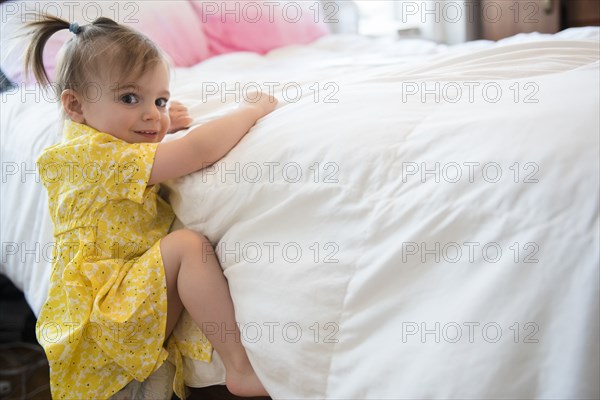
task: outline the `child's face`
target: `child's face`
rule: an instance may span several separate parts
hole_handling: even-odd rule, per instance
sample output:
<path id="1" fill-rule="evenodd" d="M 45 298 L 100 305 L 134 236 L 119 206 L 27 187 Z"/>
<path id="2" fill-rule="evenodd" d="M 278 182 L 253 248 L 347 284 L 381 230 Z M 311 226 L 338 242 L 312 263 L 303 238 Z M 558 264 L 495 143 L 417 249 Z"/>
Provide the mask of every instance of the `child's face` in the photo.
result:
<path id="1" fill-rule="evenodd" d="M 170 125 L 167 103 L 170 95 L 169 90 L 169 72 L 164 62 L 160 62 L 155 67 L 148 70 L 138 79 L 130 84 L 98 83 L 103 91 L 92 99 L 84 99 L 81 107 L 85 124 L 97 130 L 108 134 L 130 143 L 151 142 L 160 142 L 164 137 Z M 94 89 L 90 85 L 90 90 Z"/>

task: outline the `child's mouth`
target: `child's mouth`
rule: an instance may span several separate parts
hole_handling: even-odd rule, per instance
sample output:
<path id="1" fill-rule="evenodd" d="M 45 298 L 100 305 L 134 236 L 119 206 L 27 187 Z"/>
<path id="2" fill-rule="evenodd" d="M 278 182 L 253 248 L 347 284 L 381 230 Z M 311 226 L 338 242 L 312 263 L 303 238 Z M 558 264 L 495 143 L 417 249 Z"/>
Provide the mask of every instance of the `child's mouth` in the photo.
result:
<path id="1" fill-rule="evenodd" d="M 141 134 L 140 135 L 150 138 L 152 138 L 156 137 L 157 133 L 157 131 L 133 131 L 137 134 Z"/>

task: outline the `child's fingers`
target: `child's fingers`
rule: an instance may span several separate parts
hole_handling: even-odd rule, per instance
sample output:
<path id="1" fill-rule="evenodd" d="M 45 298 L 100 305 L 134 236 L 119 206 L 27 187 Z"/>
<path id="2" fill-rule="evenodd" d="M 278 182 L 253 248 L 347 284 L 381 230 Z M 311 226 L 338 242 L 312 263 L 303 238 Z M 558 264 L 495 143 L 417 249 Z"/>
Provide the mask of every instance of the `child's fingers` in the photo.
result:
<path id="1" fill-rule="evenodd" d="M 170 108 L 169 112 L 172 114 L 183 114 L 188 112 L 188 109 L 185 107 L 178 107 L 174 108 Z"/>
<path id="2" fill-rule="evenodd" d="M 189 116 L 187 112 L 171 112 L 170 114 L 170 118 L 173 119 L 177 119 Z"/>
<path id="3" fill-rule="evenodd" d="M 183 104 L 177 101 L 173 101 L 169 103 L 169 111 L 171 114 L 182 113 L 188 112 L 188 108 Z"/>
<path id="4" fill-rule="evenodd" d="M 192 120 L 191 116 L 187 115 L 180 115 L 171 119 L 174 121 L 179 125 L 181 125 L 184 123 L 191 122 Z"/>
<path id="5" fill-rule="evenodd" d="M 170 100 L 169 102 L 168 111 L 170 119 L 170 128 L 167 133 L 172 133 L 190 126 L 193 122 L 192 118 L 189 114 L 188 108 L 182 103 L 176 100 Z"/>

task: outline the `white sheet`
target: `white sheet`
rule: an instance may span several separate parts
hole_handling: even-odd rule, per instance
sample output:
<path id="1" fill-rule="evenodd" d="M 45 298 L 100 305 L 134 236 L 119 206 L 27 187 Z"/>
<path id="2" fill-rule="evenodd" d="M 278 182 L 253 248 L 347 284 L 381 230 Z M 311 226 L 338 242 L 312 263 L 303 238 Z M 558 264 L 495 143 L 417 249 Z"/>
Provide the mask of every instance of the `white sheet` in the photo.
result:
<path id="1" fill-rule="evenodd" d="M 451 47 L 420 41 L 387 42 L 354 37 L 328 37 L 308 46 L 279 49 L 265 57 L 244 53 L 218 57 L 188 69 L 176 69 L 173 96 L 187 103 L 200 123 L 234 106 L 234 92 L 223 93 L 222 81 L 230 88 L 274 87 L 283 104 L 261 121 L 217 166 L 170 183 L 171 201 L 182 224 L 205 233 L 215 244 L 230 285 L 245 344 L 253 364 L 273 398 L 599 398 L 598 294 L 599 84 L 598 28 L 568 30 L 557 35 L 520 35 L 495 44 L 482 41 Z M 35 153 L 51 141 L 43 130 L 53 124 L 49 106 L 8 100 L 2 106 L 2 157 L 10 162 Z M 46 207 L 36 188 L 8 180 L 2 191 L 2 239 L 30 240 L 32 226 L 43 244 L 49 241 L 38 223 L 24 228 L 13 222 L 19 202 L 4 189 L 21 191 L 40 211 Z M 5 270 L 25 291 L 32 305 L 41 306 L 47 269 L 41 262 L 37 267 Z M 221 381 L 219 366 L 187 363 L 186 382 L 194 387 Z M 39 140 L 19 151 L 16 138 L 4 132 L 23 132 Z M 454 103 L 456 87 L 463 90 L 463 97 Z M 295 101 L 296 88 L 301 87 L 302 97 Z M 286 99 L 280 90 L 287 83 Z"/>

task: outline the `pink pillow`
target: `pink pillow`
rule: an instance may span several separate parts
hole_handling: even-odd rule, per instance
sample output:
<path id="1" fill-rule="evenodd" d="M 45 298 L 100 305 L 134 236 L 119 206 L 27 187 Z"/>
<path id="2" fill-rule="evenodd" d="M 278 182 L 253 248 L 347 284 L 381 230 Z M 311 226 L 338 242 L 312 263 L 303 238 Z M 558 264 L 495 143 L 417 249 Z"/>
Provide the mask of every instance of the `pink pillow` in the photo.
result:
<path id="1" fill-rule="evenodd" d="M 308 1 L 265 1 L 247 0 L 225 1 L 201 0 L 192 0 L 191 3 L 201 22 L 211 56 L 236 51 L 249 51 L 263 54 L 273 49 L 289 45 L 309 43 L 330 32 L 324 21 L 327 17 L 324 13 L 318 0 Z"/>
<path id="2" fill-rule="evenodd" d="M 191 66 L 209 57 L 208 47 L 200 24 L 190 3 L 184 0 L 158 1 L 129 1 L 125 2 L 109 1 L 85 2 L 39 0 L 35 2 L 27 1 L 6 2 L 0 5 L 1 24 L 0 31 L 1 51 L 0 66 L 10 80 L 18 84 L 24 81 L 23 55 L 28 44 L 25 39 L 16 37 L 22 33 L 20 29 L 27 20 L 26 14 L 36 11 L 51 14 L 86 26 L 99 16 L 106 16 L 131 27 L 143 33 L 156 43 L 171 59 L 174 66 Z M 74 35 L 66 30 L 53 35 L 47 43 L 44 53 L 45 66 L 51 78 L 53 75 L 58 51 L 64 42 Z"/>

